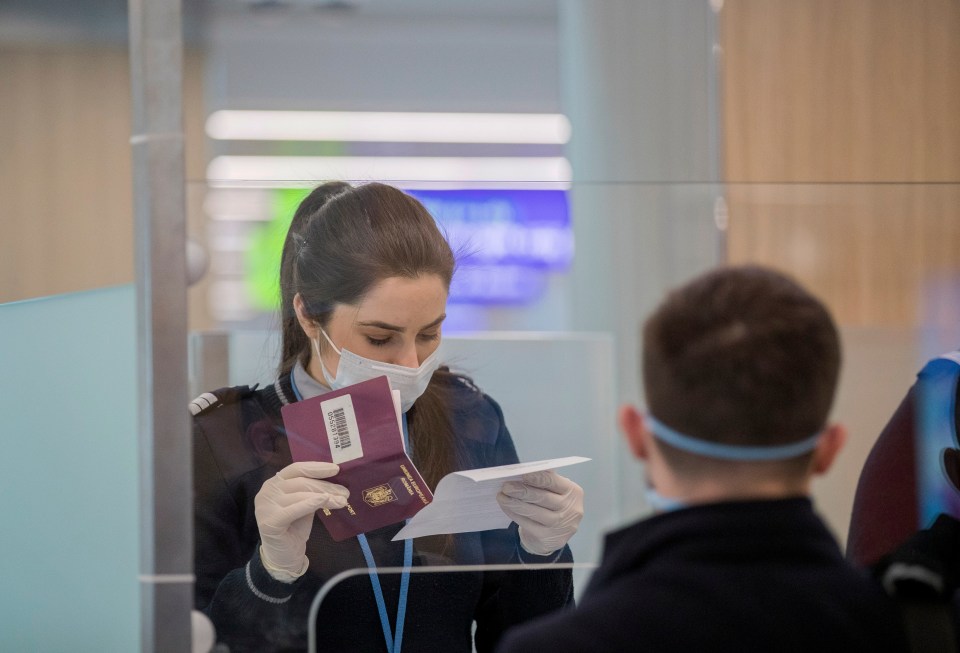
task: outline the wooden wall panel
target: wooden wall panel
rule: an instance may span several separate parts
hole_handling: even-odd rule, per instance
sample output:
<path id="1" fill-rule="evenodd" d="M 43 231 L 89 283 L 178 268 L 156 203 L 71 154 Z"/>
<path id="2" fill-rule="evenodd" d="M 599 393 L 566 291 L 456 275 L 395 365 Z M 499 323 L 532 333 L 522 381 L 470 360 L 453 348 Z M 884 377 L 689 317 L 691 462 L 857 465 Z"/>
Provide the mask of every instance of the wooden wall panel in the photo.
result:
<path id="1" fill-rule="evenodd" d="M 17 49 L 0 50 L 0 208 L 0 232 L 2 236 L 0 302 L 127 282 L 132 279 L 132 246 L 129 97 L 127 53 L 123 48 Z"/>
<path id="2" fill-rule="evenodd" d="M 960 181 L 960 1 L 945 0 L 725 0 L 721 14 L 724 153 L 725 178 L 730 181 L 768 182 L 913 181 Z"/>
<path id="3" fill-rule="evenodd" d="M 131 159 L 130 144 L 130 88 L 127 46 L 0 47 L 0 303 L 131 282 L 134 278 Z M 187 173 L 194 178 L 203 178 L 204 161 L 202 58 L 194 52 L 186 57 L 184 93 Z"/>
<path id="4" fill-rule="evenodd" d="M 729 219 L 727 258 L 732 262 L 758 262 L 786 270 L 825 300 L 841 325 L 845 358 L 834 418 L 850 426 L 851 439 L 830 475 L 813 486 L 816 503 L 842 542 L 846 536 L 854 491 L 861 467 L 880 429 L 908 388 L 922 360 L 956 346 L 960 325 L 960 3 L 956 0 L 725 0 L 721 11 L 723 160 Z"/>
<path id="5" fill-rule="evenodd" d="M 841 323 L 854 326 L 918 326 L 944 312 L 934 304 L 951 296 L 931 289 L 949 287 L 960 274 L 960 2 L 949 0 L 726 0 L 721 13 L 724 163 L 729 215 L 728 258 L 732 262 L 762 262 L 786 269 L 826 299 Z"/>
<path id="6" fill-rule="evenodd" d="M 945 309 L 937 303 L 950 300 L 949 284 L 960 286 L 960 184 L 911 185 L 735 185 L 728 186 L 729 222 L 727 259 L 733 263 L 755 262 L 769 265 L 788 271 L 825 300 L 840 323 L 850 326 L 886 326 L 909 327 L 940 321 Z M 952 299 L 960 303 L 960 291 Z"/>

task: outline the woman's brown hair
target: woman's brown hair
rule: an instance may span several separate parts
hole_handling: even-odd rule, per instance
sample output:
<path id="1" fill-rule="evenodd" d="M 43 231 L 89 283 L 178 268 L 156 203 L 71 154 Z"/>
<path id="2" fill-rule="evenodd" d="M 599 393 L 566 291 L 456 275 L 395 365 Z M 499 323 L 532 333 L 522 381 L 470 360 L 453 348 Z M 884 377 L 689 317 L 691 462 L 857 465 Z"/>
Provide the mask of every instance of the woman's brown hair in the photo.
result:
<path id="1" fill-rule="evenodd" d="M 322 184 L 313 189 L 300 203 L 293 216 L 283 246 L 279 273 L 280 287 L 280 315 L 282 335 L 279 375 L 289 374 L 299 359 L 306 366 L 310 350 L 310 344 L 306 335 L 299 326 L 293 304 L 293 300 L 296 293 L 293 281 L 293 268 L 298 251 L 297 242 L 302 239 L 303 233 L 310 221 L 319 211 L 327 201 L 336 195 L 352 188 L 349 183 L 334 181 Z"/>

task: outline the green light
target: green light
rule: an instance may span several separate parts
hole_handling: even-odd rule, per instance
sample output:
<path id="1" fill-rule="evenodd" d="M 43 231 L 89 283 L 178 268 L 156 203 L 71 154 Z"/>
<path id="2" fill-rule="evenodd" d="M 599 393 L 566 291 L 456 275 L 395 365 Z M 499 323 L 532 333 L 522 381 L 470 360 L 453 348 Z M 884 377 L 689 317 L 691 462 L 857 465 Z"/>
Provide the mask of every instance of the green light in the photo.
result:
<path id="1" fill-rule="evenodd" d="M 311 189 L 277 189 L 271 192 L 271 219 L 255 230 L 251 237 L 245 260 L 245 282 L 251 302 L 256 309 L 264 311 L 276 311 L 279 306 L 280 295 L 279 280 L 279 270 L 283 246 L 293 215 L 300 203 L 309 193 Z"/>

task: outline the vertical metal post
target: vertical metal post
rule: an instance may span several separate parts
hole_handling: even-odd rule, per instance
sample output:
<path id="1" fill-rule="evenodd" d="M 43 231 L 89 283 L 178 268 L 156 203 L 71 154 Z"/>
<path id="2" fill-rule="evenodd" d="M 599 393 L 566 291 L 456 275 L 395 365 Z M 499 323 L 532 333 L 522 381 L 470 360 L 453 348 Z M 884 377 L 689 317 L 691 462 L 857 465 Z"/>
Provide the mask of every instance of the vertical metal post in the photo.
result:
<path id="1" fill-rule="evenodd" d="M 707 71 L 708 94 L 707 92 L 709 130 L 707 142 L 709 150 L 709 160 L 712 161 L 713 169 L 717 179 L 721 180 L 725 179 L 723 152 L 723 88 L 722 83 L 723 57 L 720 27 L 721 23 L 720 13 L 723 9 L 724 0 L 708 0 L 708 4 L 711 10 L 707 17 L 707 37 L 710 43 Z"/>
<path id="2" fill-rule="evenodd" d="M 721 14 L 725 0 L 707 0 L 712 12 L 708 19 L 708 33 L 711 44 L 708 68 L 708 119 L 710 123 L 709 130 L 708 145 L 718 184 L 714 206 L 714 220 L 718 229 L 717 248 L 717 261 L 722 263 L 728 261 L 728 238 L 729 218 L 726 198 L 727 194 L 724 155 L 723 61 L 723 49 L 721 27 Z"/>
<path id="3" fill-rule="evenodd" d="M 187 408 L 186 294 L 185 225 L 185 173 L 182 116 L 182 33 L 180 0 L 129 0 L 130 52 L 132 91 L 132 138 L 138 316 L 140 495 L 140 521 L 141 651 L 189 651 L 191 646 L 190 613 L 192 606 L 192 487 L 190 433 Z"/>

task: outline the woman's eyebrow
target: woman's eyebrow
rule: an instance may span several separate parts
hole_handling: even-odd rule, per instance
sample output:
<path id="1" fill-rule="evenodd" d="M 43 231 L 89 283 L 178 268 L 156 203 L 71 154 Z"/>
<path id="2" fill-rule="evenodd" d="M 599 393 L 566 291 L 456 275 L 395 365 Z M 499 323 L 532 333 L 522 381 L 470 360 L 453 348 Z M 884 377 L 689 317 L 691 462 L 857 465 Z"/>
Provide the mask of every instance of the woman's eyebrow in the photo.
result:
<path id="1" fill-rule="evenodd" d="M 365 327 L 373 327 L 391 331 L 400 332 L 402 333 L 405 329 L 402 327 L 378 321 L 370 321 L 368 322 L 357 322 L 358 326 Z"/>
<path id="2" fill-rule="evenodd" d="M 446 319 L 446 314 L 444 313 L 435 320 L 429 324 L 425 325 L 421 330 L 428 329 L 439 325 Z"/>
<path id="3" fill-rule="evenodd" d="M 406 328 L 379 321 L 367 321 L 365 322 L 357 322 L 358 326 L 365 327 L 373 327 L 396 332 L 403 333 Z M 443 314 L 437 318 L 437 319 L 421 328 L 421 330 L 430 328 L 440 325 L 445 319 L 447 314 Z"/>

